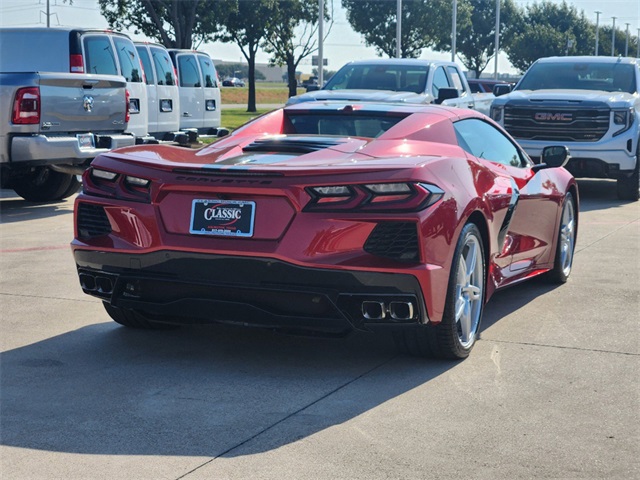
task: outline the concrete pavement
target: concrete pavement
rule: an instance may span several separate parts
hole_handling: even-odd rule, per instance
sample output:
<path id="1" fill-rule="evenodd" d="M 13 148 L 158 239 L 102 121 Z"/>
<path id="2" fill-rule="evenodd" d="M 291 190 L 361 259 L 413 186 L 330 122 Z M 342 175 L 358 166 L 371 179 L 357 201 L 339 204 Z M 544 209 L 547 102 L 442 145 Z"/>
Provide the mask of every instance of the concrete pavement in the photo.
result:
<path id="1" fill-rule="evenodd" d="M 389 338 L 363 334 L 336 340 L 294 337 L 228 327 L 197 328 L 155 332 L 133 331 L 111 322 L 98 301 L 81 293 L 68 244 L 72 237 L 72 200 L 49 205 L 30 204 L 3 189 L 0 201 L 0 476 L 4 479 L 379 479 L 478 478 L 482 479 L 579 478 L 627 479 L 640 477 L 640 379 L 640 204 L 616 201 L 611 181 L 581 181 L 581 219 L 574 270 L 568 284 L 555 288 L 538 279 L 498 293 L 486 307 L 481 339 L 468 359 L 462 362 L 430 361 L 397 355 Z"/>

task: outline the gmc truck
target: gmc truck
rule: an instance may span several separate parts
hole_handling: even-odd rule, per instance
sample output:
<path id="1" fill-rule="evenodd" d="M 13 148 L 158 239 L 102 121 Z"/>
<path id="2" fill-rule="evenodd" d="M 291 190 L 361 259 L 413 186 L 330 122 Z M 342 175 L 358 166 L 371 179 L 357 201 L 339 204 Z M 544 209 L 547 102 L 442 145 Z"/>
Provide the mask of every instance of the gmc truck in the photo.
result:
<path id="1" fill-rule="evenodd" d="M 127 92 L 125 78 L 116 76 L 69 73 L 25 72 L 2 72 L 0 76 L 0 111 L 4 112 L 0 124 L 0 187 L 12 189 L 26 200 L 40 202 L 60 200 L 74 194 L 80 185 L 75 175 L 81 174 L 95 156 L 115 148 L 135 144 L 135 137 L 131 134 L 125 134 L 129 117 Z"/>
<path id="2" fill-rule="evenodd" d="M 433 103 L 473 109 L 488 115 L 490 106 L 494 96 L 490 93 L 472 94 L 465 76 L 458 65 L 454 62 L 411 59 L 376 59 L 350 62 L 335 73 L 322 89 L 307 88 L 307 93 L 289 98 L 287 105 L 309 101 L 342 100 L 413 103 Z"/>
<path id="3" fill-rule="evenodd" d="M 606 178 L 617 179 L 617 196 L 623 200 L 638 201 L 640 193 L 639 158 L 640 148 L 640 62 L 634 58 L 577 56 L 573 57 L 554 57 L 539 59 L 530 67 L 511 93 L 501 94 L 510 91 L 509 85 L 499 85 L 493 88 L 497 97 L 491 105 L 491 118 L 504 126 L 536 162 L 543 148 L 553 142 L 569 146 L 572 158 L 566 168 L 576 177 Z"/>

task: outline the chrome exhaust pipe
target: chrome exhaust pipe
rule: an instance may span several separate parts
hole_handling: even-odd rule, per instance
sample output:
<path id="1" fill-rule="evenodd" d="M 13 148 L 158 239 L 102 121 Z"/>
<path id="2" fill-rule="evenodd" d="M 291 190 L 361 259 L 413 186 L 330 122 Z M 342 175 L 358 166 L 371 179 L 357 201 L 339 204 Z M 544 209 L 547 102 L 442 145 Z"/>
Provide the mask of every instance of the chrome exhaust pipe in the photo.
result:
<path id="1" fill-rule="evenodd" d="M 386 315 L 386 310 L 384 302 L 370 301 L 363 301 L 361 305 L 361 310 L 363 315 L 365 319 L 370 320 L 381 320 L 385 319 Z"/>
<path id="2" fill-rule="evenodd" d="M 85 273 L 81 273 L 80 275 L 79 273 L 79 278 L 81 286 L 84 290 L 91 291 L 97 290 L 96 289 L 96 280 L 94 276 Z"/>
<path id="3" fill-rule="evenodd" d="M 393 320 L 410 320 L 414 318 L 414 308 L 413 303 L 409 302 L 393 301 L 389 303 L 388 311 L 390 315 Z"/>
<path id="4" fill-rule="evenodd" d="M 109 294 L 113 292 L 113 283 L 111 279 L 107 277 L 98 276 L 100 277 L 96 277 L 96 286 L 98 291 L 102 293 Z"/>

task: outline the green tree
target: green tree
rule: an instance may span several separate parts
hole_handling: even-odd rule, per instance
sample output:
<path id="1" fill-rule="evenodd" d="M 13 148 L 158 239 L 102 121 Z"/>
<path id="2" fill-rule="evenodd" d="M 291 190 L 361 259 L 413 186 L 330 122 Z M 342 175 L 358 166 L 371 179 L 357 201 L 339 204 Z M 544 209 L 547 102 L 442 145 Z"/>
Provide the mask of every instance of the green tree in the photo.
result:
<path id="1" fill-rule="evenodd" d="M 290 97 L 297 94 L 297 86 L 296 71 L 301 61 L 318 50 L 318 21 L 319 7 L 317 1 L 299 0 L 277 0 L 277 9 L 271 19 L 271 26 L 263 44 L 264 50 L 272 55 L 271 64 L 286 65 L 287 69 L 287 80 Z M 330 26 L 326 31 L 325 39 L 330 30 Z M 325 20 L 331 18 L 325 14 Z"/>
<path id="2" fill-rule="evenodd" d="M 433 45 L 450 32 L 451 20 L 451 2 L 447 0 L 403 0 L 402 7 L 401 49 L 402 57 L 409 58 L 417 58 L 423 49 Z M 397 5 L 395 1 L 383 0 L 342 0 L 342 4 L 347 13 L 347 18 L 352 28 L 362 35 L 367 46 L 373 46 L 380 56 L 384 55 L 391 57 L 396 57 L 396 45 Z M 446 11 L 447 7 L 449 14 L 448 18 Z"/>
<path id="3" fill-rule="evenodd" d="M 225 1 L 205 0 L 98 0 L 101 13 L 107 21 L 110 27 L 117 30 L 130 30 L 156 40 L 168 48 L 191 48 L 194 44 L 198 45 L 212 39 L 212 34 L 216 29 L 216 20 L 219 16 L 219 10 L 224 9 Z"/>
<path id="4" fill-rule="evenodd" d="M 248 97 L 247 112 L 256 112 L 255 70 L 256 54 L 262 43 L 268 36 L 272 23 L 272 19 L 277 13 L 277 0 L 231 0 L 223 2 L 228 6 L 219 13 L 219 21 L 222 28 L 214 34 L 214 39 L 228 43 L 235 43 L 240 49 L 248 64 Z"/>
<path id="5" fill-rule="evenodd" d="M 610 56 L 611 52 L 612 26 L 604 26 L 600 28 L 599 35 L 599 56 Z M 624 56 L 625 52 L 626 31 L 616 28 L 615 39 L 615 43 L 614 56 Z M 637 37 L 630 36 L 628 46 L 628 57 L 637 57 Z"/>
<path id="6" fill-rule="evenodd" d="M 457 23 L 456 53 L 465 67 L 469 70 L 475 72 L 475 77 L 479 77 L 495 54 L 495 42 L 496 2 L 491 0 L 460 0 L 458 4 Z M 512 40 L 514 31 L 513 26 L 517 21 L 522 12 L 515 4 L 513 0 L 501 0 L 500 19 L 500 45 L 502 49 Z M 451 51 L 451 35 L 446 35 L 435 46 L 435 50 L 446 51 Z"/>
<path id="7" fill-rule="evenodd" d="M 515 21 L 513 39 L 505 46 L 505 50 L 513 66 L 522 72 L 526 71 L 530 65 L 539 58 L 552 56 L 573 55 L 593 55 L 595 42 L 595 26 L 585 18 L 584 11 L 579 14 L 576 8 L 565 3 L 559 4 L 546 1 L 540 3 L 535 3 L 527 6 L 523 15 Z"/>

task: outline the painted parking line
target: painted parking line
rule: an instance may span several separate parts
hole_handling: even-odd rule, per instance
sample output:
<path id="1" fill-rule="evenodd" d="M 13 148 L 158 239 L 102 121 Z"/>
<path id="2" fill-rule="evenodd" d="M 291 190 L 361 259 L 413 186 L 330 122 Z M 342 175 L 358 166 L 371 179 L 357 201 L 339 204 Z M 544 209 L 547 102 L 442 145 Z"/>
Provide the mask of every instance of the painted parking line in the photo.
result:
<path id="1" fill-rule="evenodd" d="M 4 249 L 0 249 L 0 253 L 18 253 L 34 251 L 46 251 L 57 250 L 70 249 L 70 245 L 59 245 L 57 246 L 48 246 L 32 247 L 14 248 Z"/>

